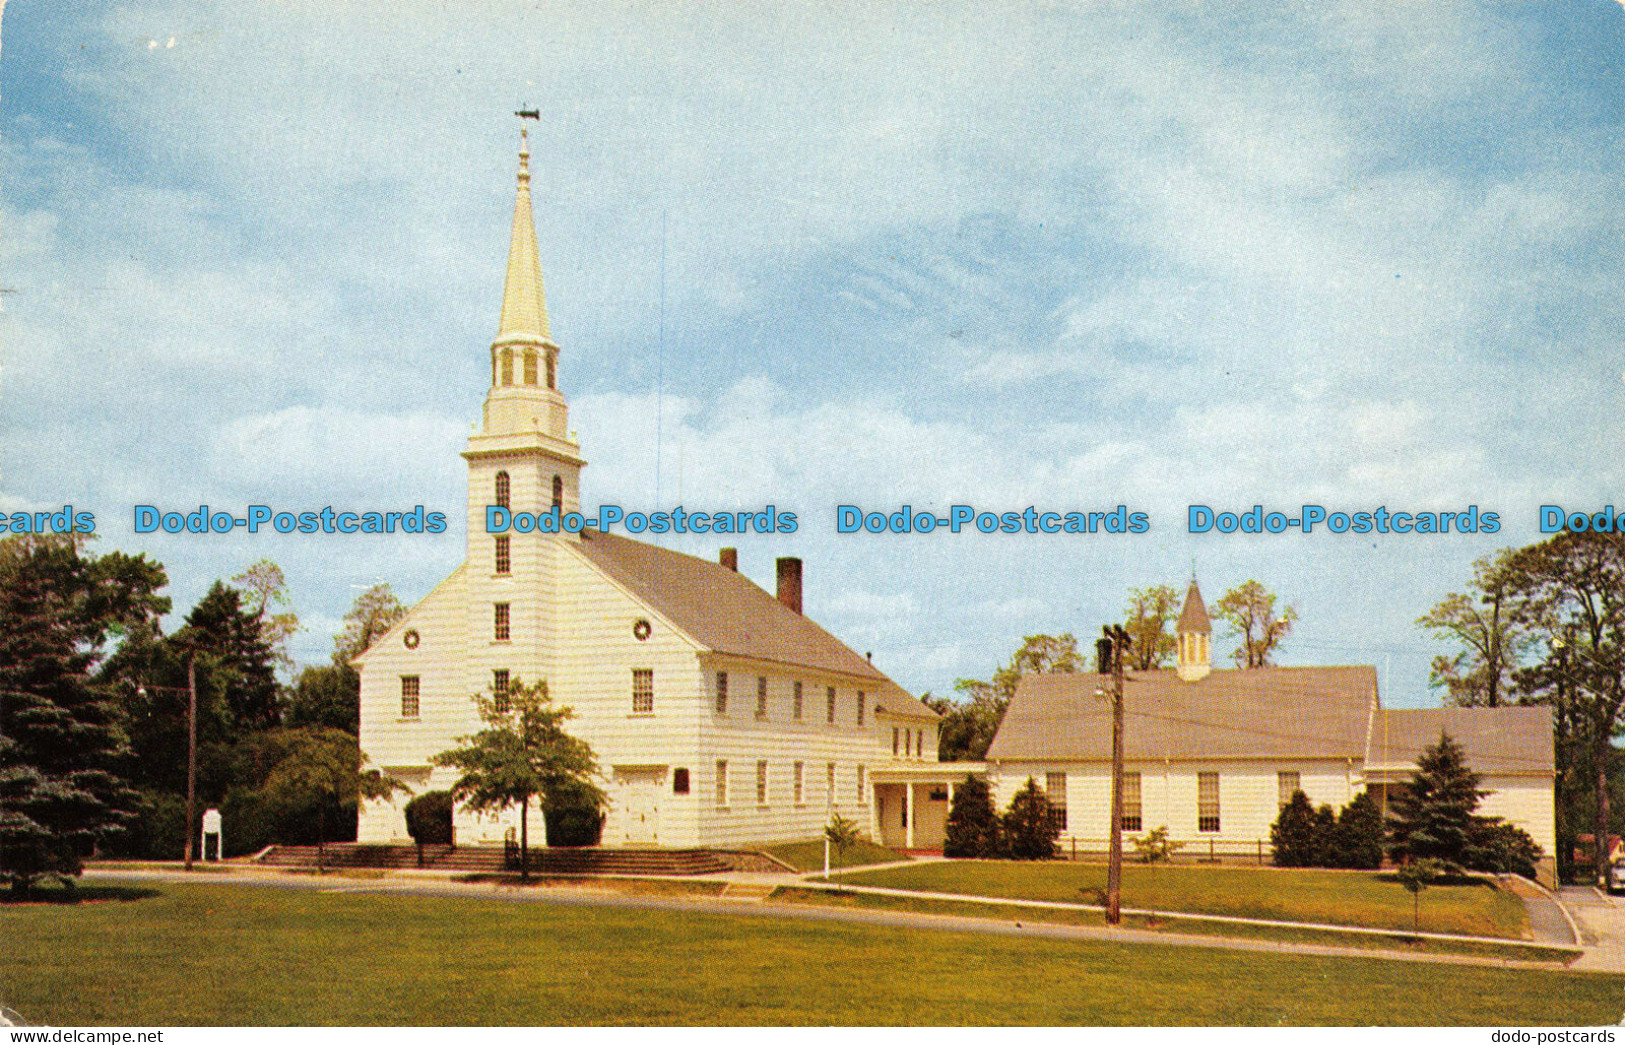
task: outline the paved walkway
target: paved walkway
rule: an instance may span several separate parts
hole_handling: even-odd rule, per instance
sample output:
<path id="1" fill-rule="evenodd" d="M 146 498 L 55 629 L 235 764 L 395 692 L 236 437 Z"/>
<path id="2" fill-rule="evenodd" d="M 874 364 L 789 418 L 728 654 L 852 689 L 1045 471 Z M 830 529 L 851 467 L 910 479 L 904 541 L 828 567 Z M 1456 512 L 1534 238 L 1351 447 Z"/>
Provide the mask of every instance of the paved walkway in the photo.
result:
<path id="1" fill-rule="evenodd" d="M 1581 930 L 1585 952 L 1573 967 L 1591 971 L 1625 972 L 1625 898 L 1607 896 L 1592 886 L 1566 886 L 1561 890 L 1560 899 L 1573 915 Z"/>
<path id="2" fill-rule="evenodd" d="M 291 874 L 260 868 L 233 868 L 230 874 L 190 874 L 177 870 L 90 870 L 87 879 L 279 888 L 336 893 L 367 893 L 474 898 L 510 902 L 538 902 L 747 916 L 1024 936 L 1051 939 L 1217 949 L 1237 951 L 1508 968 L 1563 970 L 1564 964 L 1476 955 L 1426 953 L 1215 936 L 1203 936 L 1100 926 L 1083 926 L 956 915 L 937 915 L 912 912 L 763 903 L 753 888 L 741 896 L 639 896 L 592 888 L 588 879 L 581 887 L 539 888 L 490 881 L 459 882 L 437 872 L 395 872 L 377 879 Z M 727 875 L 685 877 L 686 881 L 724 879 L 739 886 L 809 884 L 805 876 L 734 873 Z M 1617 969 L 1601 965 L 1592 971 L 1613 972 Z M 920 893 L 921 897 L 943 900 L 941 895 Z"/>

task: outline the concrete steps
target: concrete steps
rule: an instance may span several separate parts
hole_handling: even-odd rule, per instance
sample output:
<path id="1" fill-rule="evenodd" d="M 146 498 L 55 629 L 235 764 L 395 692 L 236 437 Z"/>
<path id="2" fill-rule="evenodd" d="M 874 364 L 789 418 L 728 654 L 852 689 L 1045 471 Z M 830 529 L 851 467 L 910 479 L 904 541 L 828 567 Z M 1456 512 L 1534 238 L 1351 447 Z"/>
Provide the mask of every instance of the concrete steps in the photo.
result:
<path id="1" fill-rule="evenodd" d="M 729 870 L 729 862 L 707 850 L 608 849 L 604 848 L 558 849 L 532 848 L 528 857 L 531 872 L 543 874 L 609 874 L 688 875 L 717 873 Z M 416 846 L 337 843 L 325 847 L 325 866 L 335 868 L 435 869 L 473 873 L 495 873 L 518 868 L 501 846 L 424 846 L 421 865 Z M 263 866 L 312 867 L 317 864 L 317 846 L 280 846 L 268 850 L 256 861 Z"/>

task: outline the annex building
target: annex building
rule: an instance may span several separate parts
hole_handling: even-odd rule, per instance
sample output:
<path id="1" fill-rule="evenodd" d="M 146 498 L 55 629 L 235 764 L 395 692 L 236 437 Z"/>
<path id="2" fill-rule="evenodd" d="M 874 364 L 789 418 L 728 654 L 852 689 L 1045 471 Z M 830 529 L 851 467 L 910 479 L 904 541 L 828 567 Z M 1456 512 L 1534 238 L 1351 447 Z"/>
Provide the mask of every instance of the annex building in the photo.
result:
<path id="1" fill-rule="evenodd" d="M 449 788 L 457 772 L 432 766 L 432 757 L 482 728 L 472 694 L 505 691 L 513 680 L 546 680 L 553 703 L 574 709 L 566 728 L 592 746 L 611 799 L 602 844 L 678 847 L 733 845 L 817 837 L 835 811 L 879 838 L 885 818 L 907 819 L 906 803 L 917 790 L 928 805 L 933 788 L 912 778 L 937 765 L 937 715 L 802 613 L 802 561 L 780 558 L 772 595 L 738 572 L 737 551 L 726 548 L 717 563 L 603 532 L 486 534 L 487 505 L 534 513 L 578 510 L 584 457 L 568 426 L 568 405 L 559 388 L 560 347 L 551 336 L 531 203 L 527 144 L 522 144 L 505 286 L 482 421 L 463 452 L 468 468 L 466 561 L 355 662 L 361 674 L 360 743 L 371 762 L 407 784 L 412 793 L 363 804 L 357 833 L 361 842 L 406 841 L 404 806 L 414 794 Z M 459 842 L 498 842 L 519 822 L 518 809 L 491 817 L 458 810 L 454 822 Z M 946 819 L 945 795 L 932 820 Z"/>
<path id="2" fill-rule="evenodd" d="M 1380 704 L 1376 670 L 1369 666 L 1214 669 L 1211 663 L 1211 624 L 1196 581 L 1191 582 L 1178 625 L 1177 668 L 1127 673 L 1125 685 L 1125 765 L 1123 831 L 1130 836 L 1166 825 L 1170 837 L 1199 852 L 1224 857 L 1268 856 L 1270 827 L 1295 790 L 1303 790 L 1313 804 L 1341 808 L 1361 790 L 1372 790 L 1384 806 L 1389 790 L 1409 780 L 1421 752 L 1446 732 L 1464 747 L 1468 765 L 1482 777 L 1480 814 L 1500 817 L 1527 831 L 1549 857 L 1556 852 L 1553 731 L 1548 707 L 1389 709 Z M 1019 685 L 986 759 L 990 781 L 1003 802 L 1031 777 L 1044 786 L 1064 821 L 1062 843 L 1083 850 L 1103 850 L 1110 832 L 1111 676 L 1090 673 L 1027 676 Z"/>

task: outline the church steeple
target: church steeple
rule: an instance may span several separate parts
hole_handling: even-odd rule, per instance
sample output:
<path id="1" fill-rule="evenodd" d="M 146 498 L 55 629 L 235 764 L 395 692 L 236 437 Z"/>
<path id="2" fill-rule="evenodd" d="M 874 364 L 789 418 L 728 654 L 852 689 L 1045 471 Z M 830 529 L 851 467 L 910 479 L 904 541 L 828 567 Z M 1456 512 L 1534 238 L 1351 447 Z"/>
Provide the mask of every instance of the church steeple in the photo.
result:
<path id="1" fill-rule="evenodd" d="M 498 337 L 497 342 L 512 340 L 539 343 L 551 340 L 530 191 L 528 133 L 522 129 L 518 183 Z"/>
<path id="2" fill-rule="evenodd" d="M 1176 673 L 1184 681 L 1196 681 L 1207 676 L 1212 671 L 1211 654 L 1211 622 L 1194 576 L 1190 584 L 1176 629 L 1178 648 Z"/>
<path id="3" fill-rule="evenodd" d="M 566 403 L 557 388 L 559 346 L 551 338 L 530 189 L 528 134 L 522 129 L 517 185 L 498 334 L 491 345 L 491 385 L 485 407 L 485 432 L 495 434 L 539 430 L 559 440 L 567 439 Z"/>

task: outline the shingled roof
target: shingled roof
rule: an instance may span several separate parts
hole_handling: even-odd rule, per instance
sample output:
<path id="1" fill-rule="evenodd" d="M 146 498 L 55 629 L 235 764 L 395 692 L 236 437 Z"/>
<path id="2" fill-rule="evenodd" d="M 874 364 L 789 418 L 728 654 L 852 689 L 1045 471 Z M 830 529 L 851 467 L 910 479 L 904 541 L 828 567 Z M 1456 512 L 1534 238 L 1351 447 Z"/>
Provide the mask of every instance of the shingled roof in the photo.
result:
<path id="1" fill-rule="evenodd" d="M 1373 667 L 1359 666 L 1217 670 L 1195 682 L 1185 682 L 1172 670 L 1130 673 L 1125 684 L 1125 754 L 1129 760 L 1229 758 L 1363 758 L 1377 682 Z M 1097 689 L 1109 691 L 1112 677 L 1093 673 L 1030 675 L 1021 681 L 987 756 L 989 760 L 1093 760 L 1110 758 L 1110 701 L 1095 695 Z"/>
<path id="2" fill-rule="evenodd" d="M 1188 589 L 1183 608 L 1176 627 L 1176 634 L 1197 633 L 1211 633 L 1211 621 L 1198 587 L 1197 582 L 1193 579 Z"/>
<path id="3" fill-rule="evenodd" d="M 1370 769 L 1409 769 L 1423 749 L 1438 742 L 1445 733 L 1463 746 L 1469 767 L 1480 773 L 1553 775 L 1555 767 L 1551 708 L 1537 706 L 1509 706 L 1493 708 L 1473 708 L 1387 709 L 1380 711 L 1373 725 L 1367 764 Z"/>
<path id="4" fill-rule="evenodd" d="M 909 694 L 870 663 L 804 615 L 795 612 L 741 574 L 718 563 L 611 534 L 586 529 L 576 546 L 585 559 L 707 650 L 871 680 L 878 711 L 935 719 L 941 717 Z"/>
<path id="5" fill-rule="evenodd" d="M 1554 768 L 1551 713 L 1543 707 L 1383 709 L 1377 706 L 1377 678 L 1372 666 L 1216 670 L 1195 683 L 1181 681 L 1173 670 L 1131 673 L 1125 684 L 1125 755 L 1128 760 L 1264 758 L 1278 759 L 1353 758 L 1370 770 L 1411 771 L 1421 751 L 1447 733 L 1464 747 L 1469 765 L 1479 773 L 1552 775 Z M 1024 676 L 986 757 L 991 761 L 1104 761 L 1110 759 L 1110 701 L 1094 693 L 1111 689 L 1112 677 L 1088 673 Z"/>

